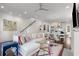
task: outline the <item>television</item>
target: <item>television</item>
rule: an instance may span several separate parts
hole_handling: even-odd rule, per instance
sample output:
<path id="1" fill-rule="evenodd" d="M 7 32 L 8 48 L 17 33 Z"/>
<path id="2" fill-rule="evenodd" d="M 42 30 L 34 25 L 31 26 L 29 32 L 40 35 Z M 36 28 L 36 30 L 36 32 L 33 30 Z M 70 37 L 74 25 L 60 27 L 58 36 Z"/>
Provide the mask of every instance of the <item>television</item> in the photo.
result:
<path id="1" fill-rule="evenodd" d="M 77 18 L 76 7 L 76 3 L 73 3 L 73 7 L 72 16 L 73 23 L 73 27 L 77 27 Z"/>
<path id="2" fill-rule="evenodd" d="M 79 28 L 79 11 L 77 9 L 77 21 L 78 25 L 77 25 Z"/>
<path id="3" fill-rule="evenodd" d="M 73 3 L 73 8 L 72 15 L 73 25 L 73 29 L 75 27 L 79 27 L 79 13 L 77 8 L 77 4 L 75 3 Z"/>

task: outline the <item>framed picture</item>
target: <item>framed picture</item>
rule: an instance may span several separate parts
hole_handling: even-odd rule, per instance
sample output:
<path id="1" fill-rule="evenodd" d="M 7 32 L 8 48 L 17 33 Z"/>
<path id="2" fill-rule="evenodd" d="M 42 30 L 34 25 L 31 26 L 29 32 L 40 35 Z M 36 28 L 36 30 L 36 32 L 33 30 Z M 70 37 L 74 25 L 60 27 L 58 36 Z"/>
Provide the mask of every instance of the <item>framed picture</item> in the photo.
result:
<path id="1" fill-rule="evenodd" d="M 17 30 L 17 26 L 16 22 L 12 21 L 11 21 L 4 19 L 3 22 L 3 30 L 6 31 L 16 31 Z"/>

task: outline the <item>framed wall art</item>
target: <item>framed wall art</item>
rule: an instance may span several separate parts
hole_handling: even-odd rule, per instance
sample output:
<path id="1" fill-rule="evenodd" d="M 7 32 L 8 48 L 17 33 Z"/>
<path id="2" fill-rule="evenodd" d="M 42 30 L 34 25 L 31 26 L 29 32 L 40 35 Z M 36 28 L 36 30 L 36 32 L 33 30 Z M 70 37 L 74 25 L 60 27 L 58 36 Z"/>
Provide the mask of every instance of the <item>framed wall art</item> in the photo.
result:
<path id="1" fill-rule="evenodd" d="M 15 21 L 11 21 L 4 19 L 3 22 L 3 30 L 6 31 L 16 31 L 17 29 L 17 25 Z"/>

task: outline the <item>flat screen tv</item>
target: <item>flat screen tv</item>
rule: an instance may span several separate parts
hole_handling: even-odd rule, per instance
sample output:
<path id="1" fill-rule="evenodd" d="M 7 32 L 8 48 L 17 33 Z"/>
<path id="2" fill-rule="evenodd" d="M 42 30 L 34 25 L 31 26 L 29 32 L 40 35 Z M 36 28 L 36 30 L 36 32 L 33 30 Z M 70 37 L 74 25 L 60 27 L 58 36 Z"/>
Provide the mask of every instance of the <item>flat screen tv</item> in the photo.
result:
<path id="1" fill-rule="evenodd" d="M 73 27 L 77 27 L 77 16 L 76 7 L 76 3 L 73 3 L 73 7 L 72 16 L 73 23 Z"/>
<path id="2" fill-rule="evenodd" d="M 73 23 L 73 27 L 79 27 L 79 12 L 77 7 L 75 6 L 78 4 L 74 3 L 73 4 L 73 8 L 72 15 Z"/>
<path id="3" fill-rule="evenodd" d="M 78 25 L 77 26 L 79 27 L 79 11 L 77 9 L 77 23 Z"/>

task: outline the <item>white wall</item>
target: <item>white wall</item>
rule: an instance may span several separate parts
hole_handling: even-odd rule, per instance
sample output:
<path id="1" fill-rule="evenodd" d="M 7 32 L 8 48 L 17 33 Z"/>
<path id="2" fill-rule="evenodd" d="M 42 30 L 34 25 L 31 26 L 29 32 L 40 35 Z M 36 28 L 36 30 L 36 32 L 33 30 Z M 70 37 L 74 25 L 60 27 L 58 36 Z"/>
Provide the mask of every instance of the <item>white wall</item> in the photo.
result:
<path id="1" fill-rule="evenodd" d="M 74 55 L 75 56 L 79 56 L 79 29 L 77 28 L 75 28 L 72 32 L 72 51 Z"/>
<path id="2" fill-rule="evenodd" d="M 40 24 L 40 23 L 41 22 L 37 21 L 34 23 L 28 28 L 24 31 L 22 32 L 25 33 L 29 33 L 30 35 L 34 33 L 39 33 L 40 31 L 39 32 Z"/>
<path id="3" fill-rule="evenodd" d="M 2 19 L 0 17 L 0 42 L 2 42 Z"/>
<path id="4" fill-rule="evenodd" d="M 29 25 L 30 23 L 34 21 L 35 20 L 31 18 L 29 19 L 24 19 L 26 20 L 21 19 L 16 21 L 17 23 L 17 31 L 19 32 Z"/>
<path id="5" fill-rule="evenodd" d="M 0 29 L 1 27 L 0 31 L 2 36 L 2 42 L 13 40 L 13 35 L 15 31 L 3 31 L 3 19 L 6 19 L 11 21 L 15 21 L 17 24 L 17 32 L 19 32 L 24 28 L 29 25 L 29 24 L 35 20 L 35 19 L 32 18 L 28 19 L 23 19 L 19 17 L 17 17 L 10 15 L 3 15 L 2 17 L 2 21 L 0 21 Z M 39 31 L 40 22 L 38 20 L 37 22 L 33 24 L 33 25 L 23 32 L 27 32 L 27 30 L 29 34 L 36 33 L 40 32 Z"/>
<path id="6" fill-rule="evenodd" d="M 19 32 L 23 27 L 25 24 L 26 26 L 31 22 L 33 22 L 29 19 L 26 19 L 26 20 L 19 17 L 17 17 L 10 15 L 5 15 L 1 16 L 2 18 L 0 20 L 0 37 L 2 34 L 2 38 L 1 42 L 9 41 L 13 40 L 13 35 L 15 31 L 3 31 L 3 19 L 10 20 L 11 21 L 15 21 L 17 24 L 17 32 Z M 2 21 L 1 22 L 1 20 L 2 20 Z"/>

